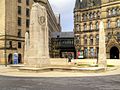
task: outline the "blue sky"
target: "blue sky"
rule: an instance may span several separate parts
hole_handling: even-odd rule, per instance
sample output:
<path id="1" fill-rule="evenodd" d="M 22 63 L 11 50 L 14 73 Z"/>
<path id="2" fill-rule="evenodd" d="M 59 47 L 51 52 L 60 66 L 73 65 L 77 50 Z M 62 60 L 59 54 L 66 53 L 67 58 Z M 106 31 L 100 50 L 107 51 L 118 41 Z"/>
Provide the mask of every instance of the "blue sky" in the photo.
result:
<path id="1" fill-rule="evenodd" d="M 75 3 L 75 0 L 49 0 L 50 3 L 55 14 L 56 13 L 60 13 L 61 17 L 61 21 L 62 31 L 66 32 L 67 31 L 73 31 L 73 11 Z"/>

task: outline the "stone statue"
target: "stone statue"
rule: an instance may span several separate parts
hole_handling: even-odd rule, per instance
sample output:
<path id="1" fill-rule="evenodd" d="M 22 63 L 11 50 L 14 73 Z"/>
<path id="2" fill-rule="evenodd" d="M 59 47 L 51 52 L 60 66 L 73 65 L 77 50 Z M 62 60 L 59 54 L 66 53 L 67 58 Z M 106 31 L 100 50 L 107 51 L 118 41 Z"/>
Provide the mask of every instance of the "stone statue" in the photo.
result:
<path id="1" fill-rule="evenodd" d="M 30 42 L 29 40 L 30 44 L 28 46 L 29 49 L 27 51 L 27 58 L 26 62 L 27 60 L 27 65 L 30 66 L 35 67 L 39 67 L 48 66 L 50 64 L 49 59 L 49 49 L 48 45 L 49 47 L 48 41 L 49 43 L 48 39 L 49 41 L 48 32 L 47 16 L 47 12 L 45 7 L 36 2 L 32 5 L 30 20 Z M 27 46 L 26 44 L 26 49 L 27 47 Z M 29 43 L 25 43 L 27 44 Z M 26 36 L 27 38 L 27 35 Z"/>
<path id="2" fill-rule="evenodd" d="M 107 67 L 107 63 L 106 54 L 106 50 L 105 37 L 104 25 L 103 21 L 100 21 L 99 30 L 99 48 L 98 61 L 98 66 L 101 67 L 105 67 L 103 68 Z"/>

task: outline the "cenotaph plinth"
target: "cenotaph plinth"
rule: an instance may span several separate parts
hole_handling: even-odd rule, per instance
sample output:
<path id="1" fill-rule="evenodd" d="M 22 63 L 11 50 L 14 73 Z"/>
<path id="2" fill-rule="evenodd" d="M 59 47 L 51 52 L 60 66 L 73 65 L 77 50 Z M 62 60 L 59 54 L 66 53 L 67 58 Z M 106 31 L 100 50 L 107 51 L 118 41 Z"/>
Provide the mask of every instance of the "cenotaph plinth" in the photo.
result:
<path id="1" fill-rule="evenodd" d="M 28 35 L 28 32 L 26 32 L 25 37 L 25 52 L 24 50 L 25 54 L 24 57 L 25 65 L 31 67 L 35 67 L 37 68 L 47 66 L 50 64 L 49 57 L 49 49 L 48 45 L 49 46 L 48 42 L 49 42 L 48 32 L 47 17 L 47 12 L 45 7 L 36 2 L 32 5 L 32 6 L 30 18 L 30 30 Z"/>

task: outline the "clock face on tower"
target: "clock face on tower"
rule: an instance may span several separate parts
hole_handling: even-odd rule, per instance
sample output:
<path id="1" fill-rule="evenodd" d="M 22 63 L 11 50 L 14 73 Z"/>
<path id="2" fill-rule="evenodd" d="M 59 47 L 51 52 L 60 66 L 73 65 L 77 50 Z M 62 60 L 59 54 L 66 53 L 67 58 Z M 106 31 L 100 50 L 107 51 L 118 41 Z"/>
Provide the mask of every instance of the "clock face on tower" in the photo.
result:
<path id="1" fill-rule="evenodd" d="M 45 22 L 45 17 L 44 16 L 40 16 L 39 18 L 38 16 L 38 21 L 40 25 L 44 24 Z"/>

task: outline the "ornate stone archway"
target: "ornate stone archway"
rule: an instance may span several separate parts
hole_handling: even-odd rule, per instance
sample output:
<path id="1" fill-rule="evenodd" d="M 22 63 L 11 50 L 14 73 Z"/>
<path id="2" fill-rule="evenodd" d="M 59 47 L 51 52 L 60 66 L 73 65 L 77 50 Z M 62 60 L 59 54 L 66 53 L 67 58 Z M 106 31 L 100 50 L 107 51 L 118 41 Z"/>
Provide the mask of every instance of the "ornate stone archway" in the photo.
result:
<path id="1" fill-rule="evenodd" d="M 119 49 L 115 46 L 111 48 L 110 51 L 110 59 L 119 59 Z"/>
<path id="2" fill-rule="evenodd" d="M 106 48 L 107 54 L 107 58 L 110 59 L 119 59 L 120 55 L 120 45 L 116 38 L 112 36 L 108 43 L 107 44 L 107 50 Z"/>

